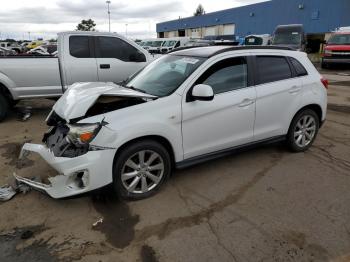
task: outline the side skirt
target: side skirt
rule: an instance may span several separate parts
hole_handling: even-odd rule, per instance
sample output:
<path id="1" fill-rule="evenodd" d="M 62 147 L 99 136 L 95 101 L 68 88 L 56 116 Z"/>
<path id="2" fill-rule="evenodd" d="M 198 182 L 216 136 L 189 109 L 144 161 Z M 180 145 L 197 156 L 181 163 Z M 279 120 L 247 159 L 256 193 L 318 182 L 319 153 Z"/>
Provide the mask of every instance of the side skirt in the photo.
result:
<path id="1" fill-rule="evenodd" d="M 246 144 L 226 149 L 210 153 L 195 157 L 190 158 L 176 163 L 175 166 L 177 169 L 181 169 L 215 159 L 220 158 L 224 156 L 230 155 L 237 152 L 250 149 L 255 148 L 259 146 L 283 141 L 287 138 L 286 137 L 285 135 L 281 135 L 283 136 L 279 136 L 271 138 L 253 142 Z"/>

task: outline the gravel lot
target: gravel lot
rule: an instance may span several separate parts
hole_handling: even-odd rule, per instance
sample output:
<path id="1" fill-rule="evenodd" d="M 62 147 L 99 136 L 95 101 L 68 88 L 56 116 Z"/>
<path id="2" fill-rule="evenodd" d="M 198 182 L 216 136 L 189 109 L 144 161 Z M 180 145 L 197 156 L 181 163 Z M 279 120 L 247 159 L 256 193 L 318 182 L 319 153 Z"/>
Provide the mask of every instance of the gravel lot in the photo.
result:
<path id="1" fill-rule="evenodd" d="M 115 199 L 108 189 L 95 194 L 67 200 L 55 200 L 35 191 L 15 196 L 12 200 L 0 204 L 0 261 L 36 261 L 192 261 L 350 261 L 350 81 L 349 70 L 338 69 L 322 71 L 331 81 L 327 121 L 321 130 L 313 147 L 307 153 L 291 154 L 280 144 L 262 147 L 175 172 L 165 187 L 154 197 L 141 201 L 124 203 Z M 48 100 L 22 101 L 17 107 L 17 113 L 13 113 L 8 120 L 0 124 L 0 185 L 5 184 L 14 171 L 31 175 L 43 175 L 52 171 L 38 158 L 19 163 L 17 157 L 21 146 L 26 140 L 39 143 L 46 128 L 44 120 L 54 102 Z M 25 122 L 19 121 L 17 114 L 26 105 L 33 106 L 33 116 Z M 103 223 L 92 224 L 101 219 Z"/>

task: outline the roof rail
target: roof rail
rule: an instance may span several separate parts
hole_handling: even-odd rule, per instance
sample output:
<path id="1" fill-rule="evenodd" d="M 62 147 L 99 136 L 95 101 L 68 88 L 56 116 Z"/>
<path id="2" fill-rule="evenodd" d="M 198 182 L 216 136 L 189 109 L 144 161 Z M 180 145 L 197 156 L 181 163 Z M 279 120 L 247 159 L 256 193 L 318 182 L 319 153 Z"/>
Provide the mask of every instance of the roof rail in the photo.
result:
<path id="1" fill-rule="evenodd" d="M 213 53 L 208 57 L 210 57 L 223 53 L 231 51 L 242 50 L 280 50 L 295 51 L 297 50 L 286 46 L 276 46 L 272 45 L 266 46 L 238 46 L 218 45 L 211 45 L 213 46 L 208 46 L 209 47 L 222 46 L 227 48 L 225 48 L 221 49 Z M 194 48 L 207 48 L 207 46 L 204 46 L 206 47 L 194 46 L 190 46 L 188 47 L 182 47 L 174 49 L 168 52 L 169 53 L 167 54 L 176 52 L 179 51 L 186 50 Z"/>
<path id="2" fill-rule="evenodd" d="M 186 46 L 182 47 L 179 47 L 174 49 L 167 52 L 167 54 L 175 52 L 194 48 L 199 48 L 202 46 Z"/>

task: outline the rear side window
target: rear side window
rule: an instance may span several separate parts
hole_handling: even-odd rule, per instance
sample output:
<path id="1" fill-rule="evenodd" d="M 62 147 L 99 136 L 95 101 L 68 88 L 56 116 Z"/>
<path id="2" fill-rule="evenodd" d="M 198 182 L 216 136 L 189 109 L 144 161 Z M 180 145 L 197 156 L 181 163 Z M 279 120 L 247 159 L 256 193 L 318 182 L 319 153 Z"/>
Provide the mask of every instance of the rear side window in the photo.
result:
<path id="1" fill-rule="evenodd" d="M 102 37 L 97 37 L 97 43 L 96 58 L 113 58 L 121 60 L 127 62 L 145 62 L 146 58 L 143 53 L 131 45 L 124 41 L 118 38 L 114 37 Z"/>
<path id="2" fill-rule="evenodd" d="M 223 60 L 215 64 L 206 71 L 196 82 L 196 84 L 205 84 L 210 86 L 213 88 L 214 94 L 218 94 L 230 91 L 247 87 L 248 84 L 247 79 L 247 63 L 245 57 L 237 57 Z"/>
<path id="3" fill-rule="evenodd" d="M 292 57 L 289 57 L 290 61 L 294 68 L 296 73 L 296 77 L 297 75 L 298 77 L 308 75 L 307 71 L 303 65 L 296 59 Z"/>
<path id="4" fill-rule="evenodd" d="M 292 77 L 292 73 L 290 67 L 286 58 L 285 57 L 273 56 L 257 56 L 257 64 L 259 75 L 259 80 L 260 84 L 261 84 L 278 81 L 288 79 Z"/>
<path id="5" fill-rule="evenodd" d="M 91 57 L 90 50 L 89 41 L 89 37 L 87 36 L 71 36 L 69 39 L 69 45 L 70 55 L 77 58 L 89 58 Z"/>

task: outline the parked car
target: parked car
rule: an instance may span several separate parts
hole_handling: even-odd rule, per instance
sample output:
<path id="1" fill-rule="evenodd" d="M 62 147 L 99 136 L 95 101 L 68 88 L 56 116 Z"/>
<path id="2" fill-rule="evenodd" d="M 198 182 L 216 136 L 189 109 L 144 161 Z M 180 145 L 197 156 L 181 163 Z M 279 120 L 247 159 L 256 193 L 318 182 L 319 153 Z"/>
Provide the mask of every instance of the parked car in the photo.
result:
<path id="1" fill-rule="evenodd" d="M 12 56 L 17 54 L 16 51 L 13 50 L 8 48 L 2 47 L 0 47 L 0 56 Z"/>
<path id="2" fill-rule="evenodd" d="M 296 50 L 306 52 L 307 50 L 307 45 L 306 36 L 304 30 L 303 25 L 299 24 L 291 24 L 289 25 L 280 25 L 276 27 L 273 38 L 272 45 L 279 46 L 286 46 Z"/>
<path id="3" fill-rule="evenodd" d="M 50 129 L 44 136 L 44 144 L 25 144 L 21 151 L 21 156 L 35 151 L 52 166 L 60 174 L 49 178 L 50 183 L 39 183 L 17 175 L 16 179 L 46 193 L 55 198 L 66 197 L 83 193 L 111 184 L 122 198 L 131 199 L 140 199 L 151 196 L 162 186 L 171 174 L 173 167 L 182 168 L 224 155 L 241 148 L 276 141 L 286 141 L 292 151 L 299 152 L 305 151 L 313 144 L 319 129 L 326 118 L 327 96 L 327 82 L 317 71 L 305 53 L 292 51 L 287 48 L 210 46 L 211 47 L 190 48 L 169 53 L 156 60 L 134 75 L 122 86 L 103 83 L 89 83 L 75 84 L 57 101 L 47 119 Z"/>
<path id="4" fill-rule="evenodd" d="M 36 40 L 38 41 L 33 41 L 27 44 L 26 46 L 27 50 L 31 50 L 31 49 L 35 48 L 44 44 L 44 41 L 40 40 Z"/>
<path id="5" fill-rule="evenodd" d="M 125 79 L 142 68 L 154 58 L 141 47 L 134 42 L 116 34 L 93 32 L 67 32 L 58 34 L 58 57 L 41 55 L 37 57 L 30 56 L 6 57 L 0 57 L 0 121 L 5 118 L 10 106 L 14 101 L 26 98 L 49 97 L 56 97 L 61 96 L 64 91 L 70 85 L 77 82 L 99 81 L 110 82 L 119 82 Z"/>
<path id="6" fill-rule="evenodd" d="M 57 44 L 50 44 L 46 45 L 42 45 L 38 47 L 34 48 L 27 52 L 27 54 L 40 55 L 53 55 L 57 50 Z"/>
<path id="7" fill-rule="evenodd" d="M 323 55 L 322 60 L 322 68 L 329 68 L 331 64 L 332 65 L 337 64 L 350 64 L 350 28 L 346 29 L 348 30 L 340 30 L 336 32 L 334 32 L 326 44 Z"/>
<path id="8" fill-rule="evenodd" d="M 175 37 L 173 38 L 166 38 L 162 45 L 161 49 L 161 53 L 163 54 L 168 52 L 174 49 L 186 46 L 186 44 L 190 42 L 192 38 L 188 37 Z"/>
<path id="9" fill-rule="evenodd" d="M 265 34 L 261 35 L 250 35 L 246 36 L 244 41 L 244 45 L 248 46 L 255 45 L 260 45 L 262 46 L 271 45 L 271 36 L 268 34 Z"/>

